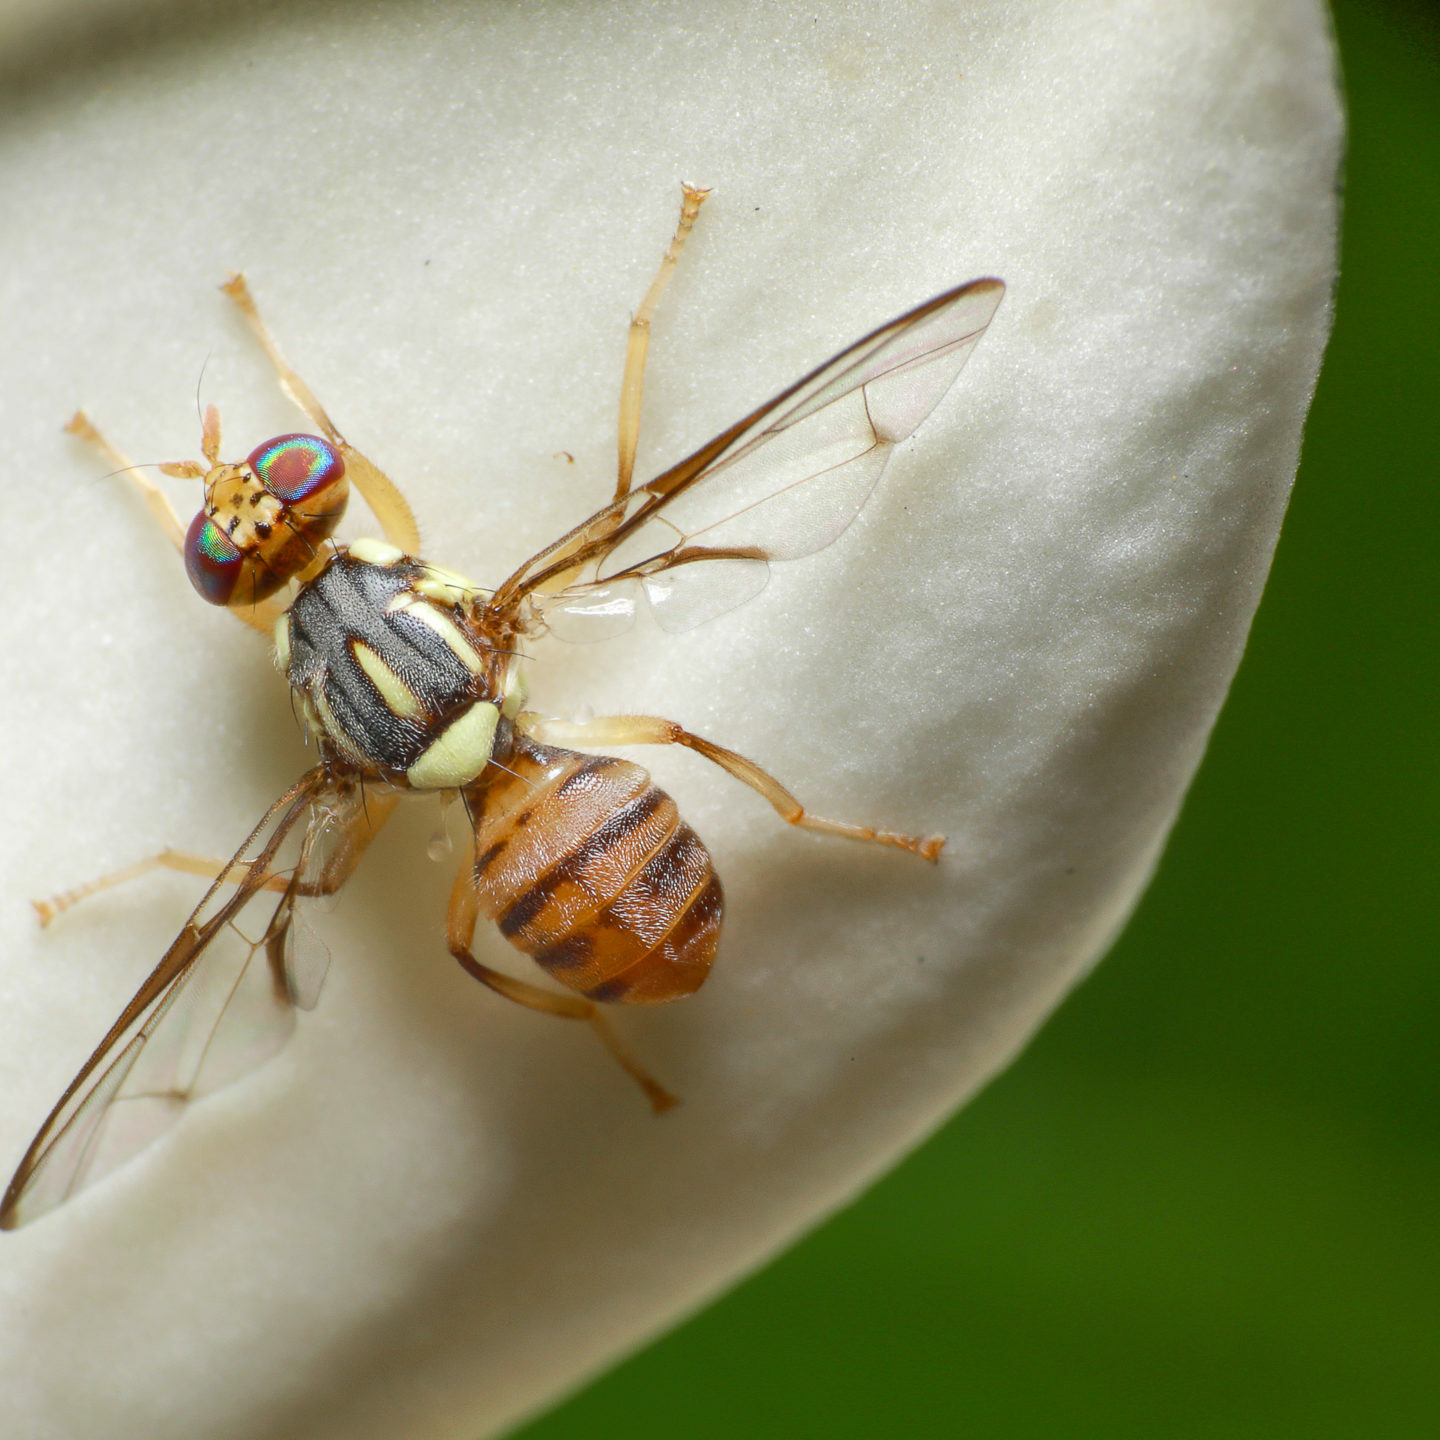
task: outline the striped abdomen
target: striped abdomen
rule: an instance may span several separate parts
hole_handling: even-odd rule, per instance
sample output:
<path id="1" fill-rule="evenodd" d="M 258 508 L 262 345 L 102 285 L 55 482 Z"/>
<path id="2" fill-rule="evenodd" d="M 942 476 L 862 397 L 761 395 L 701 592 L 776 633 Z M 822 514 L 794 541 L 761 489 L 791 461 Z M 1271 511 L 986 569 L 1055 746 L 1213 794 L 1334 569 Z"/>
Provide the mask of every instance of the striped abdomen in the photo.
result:
<path id="1" fill-rule="evenodd" d="M 608 757 L 594 757 L 518 739 L 504 767 L 470 802 L 476 808 L 474 882 L 479 905 L 514 945 L 532 956 L 554 979 L 596 1001 L 648 1004 L 680 998 L 693 992 L 704 981 L 716 952 L 723 908 L 722 891 L 704 844 L 680 818 L 674 802 L 639 765 Z"/>

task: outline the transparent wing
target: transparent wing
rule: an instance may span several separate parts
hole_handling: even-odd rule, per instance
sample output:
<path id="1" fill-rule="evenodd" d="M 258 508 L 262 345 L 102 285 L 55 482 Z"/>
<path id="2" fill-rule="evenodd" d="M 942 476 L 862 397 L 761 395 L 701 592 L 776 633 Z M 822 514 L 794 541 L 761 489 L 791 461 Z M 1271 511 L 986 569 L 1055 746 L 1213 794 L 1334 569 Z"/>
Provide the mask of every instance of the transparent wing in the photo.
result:
<path id="1" fill-rule="evenodd" d="M 983 334 L 1005 293 L 1002 281 L 982 278 L 943 294 L 871 333 L 747 416 L 673 468 L 606 507 L 521 566 L 494 594 L 493 607 L 512 610 L 527 596 L 536 597 L 552 630 L 572 638 L 595 638 L 623 627 L 639 603 L 648 603 L 666 629 L 686 630 L 748 599 L 766 584 L 769 562 L 812 555 L 842 534 L 871 494 L 894 445 L 912 434 L 944 396 Z"/>
<path id="2" fill-rule="evenodd" d="M 311 895 L 329 889 L 351 869 L 362 801 L 354 786 L 332 780 L 317 766 L 277 801 L 200 903 L 166 953 L 66 1091 L 28 1149 L 0 1205 L 0 1228 L 17 1228 L 54 1208 L 143 1149 L 178 1119 L 189 1103 L 236 1080 L 276 1054 L 294 1027 L 294 1009 L 314 1006 L 328 966 L 328 953 L 300 913 Z"/>

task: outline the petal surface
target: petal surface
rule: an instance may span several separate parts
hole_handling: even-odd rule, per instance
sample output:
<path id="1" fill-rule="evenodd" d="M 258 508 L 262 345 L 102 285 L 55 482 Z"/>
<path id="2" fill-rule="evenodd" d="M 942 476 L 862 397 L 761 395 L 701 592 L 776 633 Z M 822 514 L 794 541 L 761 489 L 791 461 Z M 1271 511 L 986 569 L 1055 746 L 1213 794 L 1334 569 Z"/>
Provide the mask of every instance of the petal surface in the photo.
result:
<path id="1" fill-rule="evenodd" d="M 852 1195 L 1005 1063 L 1114 936 L 1155 863 L 1239 657 L 1279 526 L 1331 312 L 1341 124 L 1326 17 L 1316 3 L 867 5 L 714 7 L 675 4 L 91 9 L 13 20 L 0 154 L 10 496 L 3 643 L 9 677 L 0 1030 L 3 1155 L 13 1158 L 182 919 L 191 891 L 163 877 L 96 900 L 42 937 L 24 903 L 170 844 L 227 854 L 307 758 L 260 640 L 195 598 L 142 506 L 58 428 L 78 403 L 140 461 L 197 454 L 196 380 L 238 455 L 296 422 L 215 286 L 242 267 L 288 355 L 348 434 L 412 496 L 432 559 L 489 584 L 607 497 L 625 327 L 671 231 L 681 178 L 716 188 L 657 320 L 639 470 L 653 473 L 873 326 L 972 275 L 1001 275 L 1010 293 L 955 390 L 891 462 L 879 494 L 835 547 L 777 571 L 759 600 L 689 636 L 642 629 L 601 646 L 540 648 L 530 681 L 547 709 L 662 713 L 757 759 L 820 813 L 951 837 L 940 867 L 787 830 L 763 803 L 690 755 L 640 754 L 712 848 L 730 903 L 722 963 L 696 1000 L 619 1023 L 685 1105 L 658 1122 L 590 1039 L 482 994 L 443 951 L 448 872 L 425 857 L 436 813 L 418 806 L 385 833 L 326 928 L 336 959 L 323 1004 L 277 1061 L 200 1109 L 151 1152 L 45 1221 L 0 1241 L 1 1390 L 16 1435 L 470 1437 L 511 1423 L 696 1305 Z"/>

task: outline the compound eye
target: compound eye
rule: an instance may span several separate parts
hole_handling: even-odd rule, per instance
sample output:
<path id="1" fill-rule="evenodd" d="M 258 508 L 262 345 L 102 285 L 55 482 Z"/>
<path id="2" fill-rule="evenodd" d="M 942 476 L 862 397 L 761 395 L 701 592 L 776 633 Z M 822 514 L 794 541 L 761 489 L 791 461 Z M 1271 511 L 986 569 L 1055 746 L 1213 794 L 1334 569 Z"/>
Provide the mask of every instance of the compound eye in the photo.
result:
<path id="1" fill-rule="evenodd" d="M 228 603 L 241 572 L 243 561 L 242 553 L 216 523 L 202 511 L 192 522 L 186 536 L 184 550 L 185 567 L 195 589 L 209 603 L 222 606 Z"/>
<path id="2" fill-rule="evenodd" d="M 325 440 L 316 436 L 301 434 L 288 434 L 271 439 L 251 453 L 246 462 L 268 491 L 288 505 L 307 499 L 332 485 L 344 475 L 345 465 L 340 453 Z"/>

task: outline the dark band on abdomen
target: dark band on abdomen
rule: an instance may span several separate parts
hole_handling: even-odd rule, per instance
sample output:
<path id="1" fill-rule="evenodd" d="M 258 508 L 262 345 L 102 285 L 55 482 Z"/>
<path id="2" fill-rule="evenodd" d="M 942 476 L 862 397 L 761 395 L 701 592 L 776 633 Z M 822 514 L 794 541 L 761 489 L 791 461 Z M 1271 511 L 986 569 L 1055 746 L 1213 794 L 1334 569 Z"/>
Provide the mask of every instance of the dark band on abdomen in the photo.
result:
<path id="1" fill-rule="evenodd" d="M 609 1002 L 656 1003 L 690 994 L 702 983 L 714 959 L 724 900 L 705 845 L 679 817 L 674 801 L 635 764 L 521 742 L 505 763 L 514 774 L 495 777 L 479 796 L 474 881 L 480 906 L 516 946 L 529 954 L 557 981 L 590 998 Z"/>

